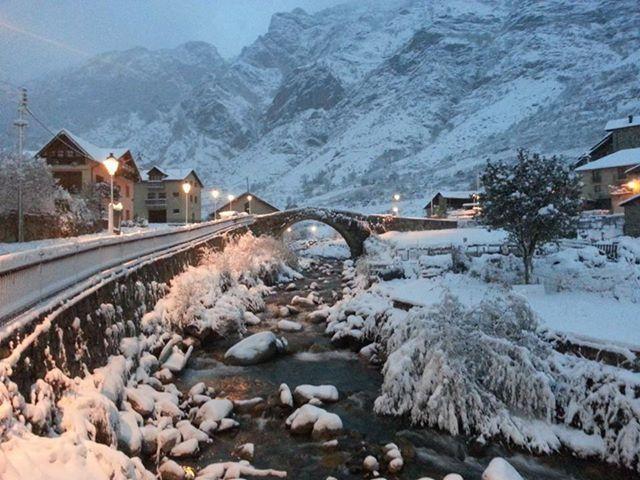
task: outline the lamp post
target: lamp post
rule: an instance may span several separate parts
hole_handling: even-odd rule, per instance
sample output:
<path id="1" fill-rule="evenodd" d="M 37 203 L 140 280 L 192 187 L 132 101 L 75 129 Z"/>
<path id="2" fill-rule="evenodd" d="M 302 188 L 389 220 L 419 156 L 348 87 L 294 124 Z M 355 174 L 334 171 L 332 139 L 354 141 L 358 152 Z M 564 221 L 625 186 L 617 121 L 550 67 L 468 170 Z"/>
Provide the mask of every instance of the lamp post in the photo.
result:
<path id="1" fill-rule="evenodd" d="M 118 161 L 112 153 L 110 153 L 103 163 L 109 174 L 110 178 L 110 201 L 108 211 L 108 233 L 113 235 L 114 231 L 114 176 L 119 166 Z"/>
<path id="2" fill-rule="evenodd" d="M 252 195 L 248 195 L 247 197 L 249 208 L 249 209 L 248 213 L 251 214 L 251 202 L 253 198 Z"/>
<path id="3" fill-rule="evenodd" d="M 234 199 L 234 195 L 230 194 L 227 196 L 229 203 L 229 212 L 232 212 L 232 202 Z"/>
<path id="4" fill-rule="evenodd" d="M 393 196 L 393 202 L 392 209 L 393 213 L 397 216 L 399 211 L 397 204 L 399 201 L 401 197 L 399 193 L 395 193 Z"/>
<path id="5" fill-rule="evenodd" d="M 217 220 L 217 200 L 219 196 L 220 193 L 217 189 L 213 189 L 211 193 L 212 196 L 214 200 L 214 221 Z"/>
<path id="6" fill-rule="evenodd" d="M 187 181 L 186 181 L 182 184 L 182 188 L 185 194 L 185 225 L 189 224 L 188 223 L 188 213 L 189 197 L 189 193 L 191 189 L 191 184 Z"/>

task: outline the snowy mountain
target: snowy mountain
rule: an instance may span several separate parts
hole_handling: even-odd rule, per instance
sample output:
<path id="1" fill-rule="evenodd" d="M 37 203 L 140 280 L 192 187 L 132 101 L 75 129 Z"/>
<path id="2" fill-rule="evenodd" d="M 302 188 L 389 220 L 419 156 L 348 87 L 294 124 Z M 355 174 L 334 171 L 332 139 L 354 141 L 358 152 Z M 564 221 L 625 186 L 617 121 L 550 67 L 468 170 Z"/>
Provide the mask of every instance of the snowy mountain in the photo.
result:
<path id="1" fill-rule="evenodd" d="M 171 50 L 152 51 L 139 49 L 100 55 L 85 65 L 29 85 L 34 109 L 55 126 L 65 126 L 100 144 L 126 144 L 143 155 L 143 164 L 193 164 L 211 185 L 239 190 L 248 176 L 255 190 L 275 202 L 359 206 L 384 202 L 394 190 L 419 203 L 429 190 L 438 186 L 467 187 L 474 182 L 476 168 L 488 158 L 508 157 L 520 146 L 572 158 L 600 139 L 606 119 L 640 112 L 640 12 L 636 0 L 564 1 L 463 0 L 445 1 L 399 0 L 380 2 L 356 2 L 310 14 L 300 10 L 273 15 L 269 30 L 230 61 L 222 60 L 213 46 L 196 41 Z"/>

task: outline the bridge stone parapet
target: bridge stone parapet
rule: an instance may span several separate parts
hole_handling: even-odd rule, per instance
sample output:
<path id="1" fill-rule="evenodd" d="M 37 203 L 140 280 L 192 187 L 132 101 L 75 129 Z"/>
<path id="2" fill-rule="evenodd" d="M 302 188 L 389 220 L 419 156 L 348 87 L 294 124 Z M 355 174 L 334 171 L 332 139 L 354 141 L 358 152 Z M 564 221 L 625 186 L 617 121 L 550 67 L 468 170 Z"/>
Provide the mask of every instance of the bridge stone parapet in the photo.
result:
<path id="1" fill-rule="evenodd" d="M 263 235 L 280 236 L 289 227 L 299 222 L 313 220 L 329 225 L 337 231 L 345 240 L 353 257 L 359 257 L 364 251 L 364 241 L 373 234 L 379 234 L 391 231 L 415 231 L 457 228 L 457 222 L 452 220 L 406 217 L 399 217 L 388 215 L 370 215 L 353 212 L 321 208 L 299 208 L 255 217 L 255 222 L 249 227 L 255 235 Z"/>

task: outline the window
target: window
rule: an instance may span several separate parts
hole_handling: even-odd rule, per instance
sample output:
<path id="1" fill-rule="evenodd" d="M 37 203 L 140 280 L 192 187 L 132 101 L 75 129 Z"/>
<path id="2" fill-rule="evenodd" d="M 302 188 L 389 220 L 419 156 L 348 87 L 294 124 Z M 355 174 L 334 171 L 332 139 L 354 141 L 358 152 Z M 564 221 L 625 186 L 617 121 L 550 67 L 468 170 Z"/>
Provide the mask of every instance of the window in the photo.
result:
<path id="1" fill-rule="evenodd" d="M 198 197 L 196 196 L 198 195 L 194 196 L 194 202 L 197 203 L 198 201 Z"/>
<path id="2" fill-rule="evenodd" d="M 625 173 L 626 171 L 626 167 L 618 167 L 617 170 L 617 179 L 620 180 L 625 179 L 626 175 Z"/>
<path id="3" fill-rule="evenodd" d="M 600 194 L 602 190 L 600 185 L 595 185 L 594 187 L 594 191 L 596 194 Z"/>
<path id="4" fill-rule="evenodd" d="M 67 157 L 72 158 L 76 155 L 75 154 L 74 150 L 67 150 L 66 153 Z"/>
<path id="5" fill-rule="evenodd" d="M 180 213 L 180 209 L 173 209 L 173 213 L 175 214 L 179 214 Z"/>
<path id="6" fill-rule="evenodd" d="M 125 185 L 125 194 L 126 198 L 129 198 L 130 196 L 130 187 L 127 185 Z"/>
<path id="7" fill-rule="evenodd" d="M 156 197 L 156 193 L 154 192 L 148 192 L 147 195 L 147 199 L 155 199 Z"/>
<path id="8" fill-rule="evenodd" d="M 179 192 L 173 192 L 173 197 L 175 197 L 175 198 L 179 197 Z"/>
<path id="9" fill-rule="evenodd" d="M 165 192 L 161 192 L 159 193 L 158 194 L 158 198 L 161 199 L 166 199 L 166 194 Z"/>
<path id="10" fill-rule="evenodd" d="M 97 183 L 101 183 L 104 182 L 104 178 L 102 176 L 98 175 L 96 175 L 96 181 Z"/>
<path id="11" fill-rule="evenodd" d="M 599 183 L 602 181 L 601 176 L 601 171 L 599 170 L 593 170 L 592 173 L 592 181 L 595 183 Z"/>
<path id="12" fill-rule="evenodd" d="M 194 200 L 194 196 L 192 195 L 191 195 L 189 197 L 190 202 L 194 203 L 193 202 Z"/>

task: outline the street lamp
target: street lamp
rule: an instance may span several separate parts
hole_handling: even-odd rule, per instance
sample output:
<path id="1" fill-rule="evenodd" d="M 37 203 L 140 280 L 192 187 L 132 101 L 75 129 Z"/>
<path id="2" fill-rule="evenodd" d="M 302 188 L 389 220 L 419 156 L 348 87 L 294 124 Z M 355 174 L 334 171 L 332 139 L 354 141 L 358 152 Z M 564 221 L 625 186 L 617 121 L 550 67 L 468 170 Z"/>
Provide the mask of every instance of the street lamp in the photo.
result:
<path id="1" fill-rule="evenodd" d="M 396 202 L 400 200 L 400 194 L 397 193 L 393 195 L 394 202 L 395 200 Z"/>
<path id="2" fill-rule="evenodd" d="M 249 212 L 247 213 L 251 214 L 251 202 L 253 198 L 252 195 L 248 195 L 247 198 L 249 206 Z"/>
<path id="3" fill-rule="evenodd" d="M 393 206 L 392 210 L 395 216 L 399 216 L 398 215 L 399 210 L 397 206 Z"/>
<path id="4" fill-rule="evenodd" d="M 114 203 L 114 184 L 113 182 L 114 176 L 119 166 L 119 162 L 111 152 L 103 163 L 107 171 L 110 176 L 110 201 L 108 211 L 108 233 L 113 235 L 114 231 L 114 213 L 113 209 Z"/>
<path id="5" fill-rule="evenodd" d="M 229 212 L 232 212 L 232 201 L 234 200 L 234 196 L 231 194 L 230 193 L 227 197 L 229 202 Z"/>
<path id="6" fill-rule="evenodd" d="M 189 197 L 189 193 L 191 189 L 191 184 L 187 181 L 186 181 L 182 184 L 182 188 L 185 194 L 185 225 L 189 224 L 188 223 L 188 213 Z"/>
<path id="7" fill-rule="evenodd" d="M 219 196 L 220 192 L 216 189 L 213 189 L 211 193 L 212 196 L 214 200 L 214 220 L 218 219 L 217 218 L 217 200 Z"/>

